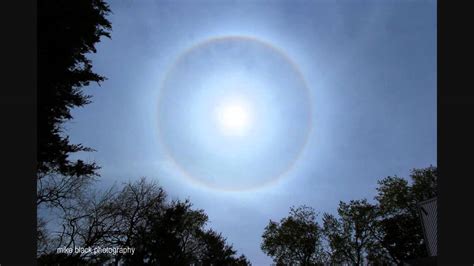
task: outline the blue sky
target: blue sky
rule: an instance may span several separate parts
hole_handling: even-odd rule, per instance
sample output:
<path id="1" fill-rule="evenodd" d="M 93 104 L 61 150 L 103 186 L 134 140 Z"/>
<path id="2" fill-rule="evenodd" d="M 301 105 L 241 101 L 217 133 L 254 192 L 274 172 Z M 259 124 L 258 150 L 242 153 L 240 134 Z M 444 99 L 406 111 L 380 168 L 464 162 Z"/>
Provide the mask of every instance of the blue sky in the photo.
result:
<path id="1" fill-rule="evenodd" d="M 107 186 L 145 176 L 159 182 L 173 198 L 189 198 L 197 208 L 203 208 L 209 216 L 211 227 L 223 233 L 239 252 L 244 253 L 254 265 L 268 265 L 272 261 L 260 251 L 261 234 L 269 219 L 278 220 L 286 215 L 292 205 L 306 204 L 321 212 L 335 213 L 339 201 L 363 198 L 372 199 L 375 194 L 376 181 L 388 175 L 408 176 L 409 169 L 436 165 L 436 1 L 199 1 L 140 1 L 122 0 L 109 2 L 113 13 L 109 18 L 113 26 L 112 39 L 103 39 L 98 45 L 96 54 L 91 55 L 95 71 L 109 78 L 100 87 L 94 84 L 85 90 L 92 95 L 93 103 L 73 112 L 74 118 L 67 126 L 72 141 L 81 143 L 94 148 L 98 152 L 81 154 L 83 158 L 95 161 L 102 166 L 100 186 Z M 165 75 L 184 50 L 212 38 L 235 35 L 252 37 L 278 48 L 294 63 L 306 81 L 310 94 L 312 128 L 307 142 L 292 168 L 277 182 L 255 189 L 231 192 L 203 186 L 184 177 L 170 161 L 158 137 L 158 101 Z M 275 145 L 292 145 L 293 139 L 278 135 Z M 306 127 L 302 120 L 284 120 L 285 126 Z M 273 160 L 260 157 L 261 167 L 272 167 Z M 210 71 L 199 68 L 204 75 Z"/>

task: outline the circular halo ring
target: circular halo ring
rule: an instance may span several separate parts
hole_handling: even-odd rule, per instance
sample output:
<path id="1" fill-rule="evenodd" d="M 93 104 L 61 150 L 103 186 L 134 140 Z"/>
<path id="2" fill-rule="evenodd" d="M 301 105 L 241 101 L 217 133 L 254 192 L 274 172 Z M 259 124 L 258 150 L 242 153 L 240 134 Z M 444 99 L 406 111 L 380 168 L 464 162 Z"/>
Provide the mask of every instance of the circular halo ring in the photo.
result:
<path id="1" fill-rule="evenodd" d="M 256 185 L 236 188 L 217 185 L 194 176 L 177 162 L 175 158 L 171 154 L 162 136 L 159 120 L 158 123 L 158 137 L 167 157 L 178 170 L 190 181 L 194 184 L 216 190 L 228 192 L 236 192 L 256 190 L 276 183 L 282 179 L 293 167 L 301 155 L 308 142 L 310 134 L 313 130 L 312 121 L 312 109 L 311 92 L 302 74 L 297 65 L 285 52 L 269 43 L 252 36 L 235 35 L 225 36 L 209 38 L 190 47 L 184 51 L 175 59 L 173 63 L 166 72 L 161 82 L 158 97 L 157 111 L 160 108 L 162 92 L 169 75 L 180 62 L 189 54 L 195 50 L 217 42 L 230 41 L 248 41 L 257 43 L 269 49 L 282 57 L 289 63 L 293 70 L 297 73 L 298 77 L 302 83 L 308 98 L 308 107 L 309 111 L 308 118 L 308 128 L 304 137 L 304 140 L 298 152 L 290 162 L 287 167 L 274 177 L 260 183 Z"/>

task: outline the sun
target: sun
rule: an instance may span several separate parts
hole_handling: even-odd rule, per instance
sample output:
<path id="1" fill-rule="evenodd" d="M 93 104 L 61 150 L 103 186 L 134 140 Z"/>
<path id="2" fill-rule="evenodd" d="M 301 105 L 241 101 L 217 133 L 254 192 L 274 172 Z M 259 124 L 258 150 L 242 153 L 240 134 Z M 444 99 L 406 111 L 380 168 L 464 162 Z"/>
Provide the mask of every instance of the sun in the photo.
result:
<path id="1" fill-rule="evenodd" d="M 229 100 L 221 103 L 216 106 L 215 112 L 215 116 L 217 123 L 218 127 L 222 134 L 229 136 L 242 136 L 246 135 L 249 131 L 252 125 L 252 116 L 249 104 L 242 100 Z"/>

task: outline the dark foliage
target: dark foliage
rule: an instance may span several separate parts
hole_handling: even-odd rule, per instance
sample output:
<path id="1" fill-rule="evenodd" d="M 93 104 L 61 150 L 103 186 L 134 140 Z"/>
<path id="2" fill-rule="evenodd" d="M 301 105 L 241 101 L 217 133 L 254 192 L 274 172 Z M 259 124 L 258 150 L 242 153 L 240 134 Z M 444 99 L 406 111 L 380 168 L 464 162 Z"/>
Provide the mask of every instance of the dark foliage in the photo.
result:
<path id="1" fill-rule="evenodd" d="M 40 264 L 49 265 L 56 263 L 71 265 L 85 263 L 102 265 L 102 263 L 136 265 L 250 265 L 249 261 L 243 255 L 236 257 L 236 252 L 231 245 L 228 245 L 222 235 L 210 229 L 205 229 L 208 218 L 204 211 L 192 209 L 192 204 L 188 201 L 166 201 L 166 194 L 162 188 L 142 178 L 137 182 L 125 184 L 121 190 L 117 191 L 112 189 L 103 192 L 84 194 L 76 201 L 66 208 L 61 222 L 62 230 L 58 232 L 51 232 L 45 241 L 39 244 L 46 245 L 40 248 L 42 252 L 39 257 Z M 60 254 L 56 252 L 59 247 L 70 248 L 80 247 L 93 249 L 97 247 L 133 247 L 136 251 L 132 254 L 93 254 L 89 253 L 81 254 Z"/>
<path id="2" fill-rule="evenodd" d="M 207 215 L 201 210 L 196 211 L 191 209 L 191 204 L 188 201 L 184 202 L 174 202 L 162 212 L 158 212 L 150 213 L 147 218 L 148 224 L 139 228 L 138 236 L 131 241 L 131 245 L 137 247 L 137 252 L 132 256 L 127 257 L 125 261 L 130 264 L 169 265 L 188 265 L 195 260 L 195 255 L 201 247 L 197 237 L 201 229 L 207 221 Z"/>
<path id="3" fill-rule="evenodd" d="M 147 218 L 147 222 L 138 228 L 138 233 L 129 243 L 137 248 L 136 253 L 132 256 L 127 256 L 123 259 L 127 264 L 134 265 L 193 265 L 251 265 L 242 254 L 240 258 L 235 257 L 236 252 L 231 245 L 228 245 L 222 235 L 210 229 L 206 230 L 203 229 L 209 219 L 203 210 L 195 210 L 191 209 L 192 205 L 189 201 L 174 201 L 161 211 L 151 212 Z"/>
<path id="4" fill-rule="evenodd" d="M 366 262 L 365 258 L 365 254 L 369 253 L 376 243 L 374 236 L 377 214 L 376 207 L 370 204 L 365 200 L 353 200 L 348 203 L 340 202 L 338 210 L 339 218 L 326 213 L 323 218 L 323 231 L 329 245 L 330 258 L 332 263 L 348 263 L 352 265 L 362 265 Z"/>
<path id="5" fill-rule="evenodd" d="M 87 54 L 96 52 L 95 46 L 103 36 L 110 37 L 111 23 L 105 18 L 110 12 L 108 5 L 101 0 L 62 1 L 58 0 L 38 1 L 38 42 L 37 121 L 37 207 L 58 208 L 65 212 L 64 216 L 69 215 L 73 209 L 68 201 L 75 201 L 97 175 L 98 165 L 69 158 L 72 154 L 82 151 L 93 151 L 81 144 L 71 144 L 64 128 L 64 122 L 72 119 L 71 108 L 80 107 L 90 102 L 90 96 L 83 93 L 83 88 L 93 82 L 102 82 L 105 78 L 93 72 L 91 62 L 87 58 Z M 38 216 L 38 246 L 43 247 L 49 243 L 46 228 L 46 219 Z M 41 247 L 37 253 L 42 254 Z"/>
<path id="6" fill-rule="evenodd" d="M 380 242 L 382 247 L 387 250 L 394 263 L 400 263 L 407 260 L 417 258 L 422 258 L 427 256 L 427 250 L 424 241 L 422 227 L 417 204 L 420 202 L 437 196 L 437 167 L 432 166 L 422 169 L 413 169 L 410 175 L 411 185 L 405 179 L 398 177 L 387 177 L 379 181 L 378 193 L 376 197 L 380 209 L 379 216 L 379 227 L 381 238 Z"/>
<path id="7" fill-rule="evenodd" d="M 200 251 L 198 258 L 198 265 L 250 265 L 250 263 L 243 254 L 238 258 L 235 257 L 236 252 L 231 245 L 228 245 L 225 238 L 221 234 L 209 229 L 209 230 L 201 232 L 198 238 L 203 248 Z"/>
<path id="8" fill-rule="evenodd" d="M 38 259 L 38 265 L 88 265 L 86 260 L 85 260 L 79 257 L 81 256 L 75 255 L 59 254 L 55 254 L 51 253 L 51 254 L 44 255 L 39 258 Z"/>
<path id="9" fill-rule="evenodd" d="M 91 149 L 79 144 L 71 144 L 63 129 L 62 124 L 66 121 L 72 119 L 71 108 L 80 107 L 90 102 L 90 96 L 83 93 L 82 88 L 93 82 L 102 82 L 105 78 L 93 72 L 91 62 L 86 58 L 87 54 L 96 52 L 95 45 L 102 36 L 110 37 L 111 23 L 105 18 L 110 11 L 108 5 L 102 0 L 63 1 L 57 0 L 49 0 L 47 1 L 38 1 L 38 84 L 37 92 L 38 106 L 38 115 L 37 119 L 38 129 L 38 172 L 40 176 L 52 173 L 68 176 L 89 176 L 95 174 L 98 167 L 95 163 L 87 163 L 81 160 L 69 160 L 70 154 L 81 151 L 90 151 Z"/>
<path id="10" fill-rule="evenodd" d="M 297 208 L 291 208 L 289 216 L 282 219 L 278 222 L 270 221 L 266 227 L 262 236 L 262 240 L 261 248 L 266 254 L 270 256 L 277 265 L 317 265 L 323 262 L 323 255 L 321 241 L 321 229 L 316 220 L 316 212 L 311 208 L 306 206 L 302 206 Z"/>
<path id="11" fill-rule="evenodd" d="M 386 177 L 378 182 L 376 201 L 373 205 L 366 200 L 353 200 L 348 203 L 340 202 L 336 215 L 325 213 L 323 217 L 323 226 L 320 230 L 314 218 L 314 211 L 310 208 L 303 206 L 297 212 L 293 208 L 288 217 L 282 219 L 279 223 L 271 221 L 264 230 L 261 248 L 267 254 L 272 257 L 277 265 L 313 265 L 319 263 L 334 265 L 346 264 L 351 265 L 400 265 L 409 260 L 427 257 L 418 205 L 420 202 L 437 196 L 437 167 L 431 166 L 423 169 L 413 169 L 410 175 L 411 182 L 399 177 Z M 301 259 L 315 251 L 318 259 L 310 262 Z M 323 250 L 318 250 L 320 246 L 324 246 Z"/>

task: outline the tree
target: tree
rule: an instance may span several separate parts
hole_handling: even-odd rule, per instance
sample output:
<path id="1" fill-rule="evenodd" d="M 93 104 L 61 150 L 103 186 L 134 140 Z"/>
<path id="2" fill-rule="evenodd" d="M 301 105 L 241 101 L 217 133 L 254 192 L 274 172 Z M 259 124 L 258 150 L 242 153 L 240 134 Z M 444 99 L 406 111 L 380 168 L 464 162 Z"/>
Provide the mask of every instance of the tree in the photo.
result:
<path id="1" fill-rule="evenodd" d="M 244 255 L 242 255 L 238 258 L 235 257 L 236 252 L 233 248 L 232 245 L 228 245 L 225 238 L 221 234 L 210 229 L 202 232 L 199 237 L 202 247 L 198 256 L 198 261 L 197 265 L 234 265 L 236 266 L 251 265 Z"/>
<path id="2" fill-rule="evenodd" d="M 97 176 L 98 164 L 69 159 L 71 154 L 82 151 L 93 151 L 81 144 L 72 144 L 64 131 L 63 124 L 72 118 L 71 109 L 90 103 L 90 96 L 85 94 L 82 89 L 92 82 L 102 82 L 105 78 L 93 72 L 91 63 L 86 54 L 96 52 L 94 45 L 104 36 L 110 37 L 111 23 L 105 18 L 110 12 L 109 6 L 101 0 L 62 1 L 56 0 L 38 2 L 38 86 L 37 90 L 38 106 L 37 128 L 38 138 L 37 170 L 38 188 L 37 192 L 38 196 L 37 205 L 46 203 L 56 207 L 61 206 L 61 200 L 76 197 L 78 193 L 93 177 Z"/>
<path id="3" fill-rule="evenodd" d="M 325 213 L 323 217 L 323 232 L 329 244 L 332 263 L 349 263 L 353 265 L 364 265 L 366 254 L 373 250 L 376 243 L 373 233 L 376 225 L 377 212 L 375 206 L 370 204 L 365 200 L 353 200 L 348 203 L 340 202 L 338 210 L 339 218 L 337 218 L 333 215 Z"/>
<path id="4" fill-rule="evenodd" d="M 202 210 L 191 210 L 192 204 L 188 201 L 181 202 L 179 201 L 174 201 L 162 212 L 151 213 L 147 218 L 147 224 L 139 227 L 137 237 L 132 239 L 130 244 L 136 247 L 137 249 L 134 255 L 125 257 L 125 261 L 129 264 L 174 265 L 188 265 L 196 259 L 196 254 L 201 246 L 199 245 L 198 236 L 202 227 L 207 223 L 208 217 Z"/>
<path id="5" fill-rule="evenodd" d="M 437 167 L 432 166 L 425 168 L 412 170 L 410 176 L 412 182 L 410 185 L 406 179 L 395 176 L 393 177 L 389 176 L 379 181 L 377 189 L 378 193 L 376 197 L 380 211 L 379 218 L 379 225 L 380 245 L 388 252 L 393 263 L 399 264 L 406 260 L 417 258 L 426 257 L 428 254 L 425 246 L 422 227 L 418 209 L 418 203 L 437 196 Z"/>
<path id="6" fill-rule="evenodd" d="M 282 219 L 278 222 L 271 221 L 265 228 L 262 236 L 263 240 L 260 248 L 268 255 L 272 257 L 274 262 L 278 265 L 315 265 L 323 262 L 323 254 L 321 240 L 321 229 L 316 220 L 316 214 L 313 208 L 302 206 L 297 208 L 291 207 L 289 216 Z"/>
<path id="7" fill-rule="evenodd" d="M 136 232 L 128 243 L 137 248 L 134 254 L 124 256 L 124 260 L 127 264 L 136 265 L 222 265 L 250 265 L 245 256 L 235 257 L 236 252 L 232 247 L 226 243 L 226 239 L 211 229 L 205 231 L 203 227 L 207 224 L 208 218 L 203 210 L 193 210 L 191 202 L 188 200 L 184 201 L 173 201 L 160 210 L 158 209 L 152 209 L 145 217 L 146 221 L 137 226 Z"/>
<path id="8" fill-rule="evenodd" d="M 116 264 L 125 263 L 131 265 L 250 265 L 245 256 L 236 257 L 236 252 L 221 234 L 209 229 L 203 229 L 209 219 L 203 210 L 194 210 L 190 201 L 167 201 L 165 191 L 155 183 L 143 178 L 135 182 L 124 184 L 123 188 L 119 190 L 112 188 L 104 192 L 100 191 L 85 193 L 67 206 L 61 217 L 61 230 L 42 236 L 43 242 L 49 242 L 41 247 L 42 252 L 39 256 L 39 263 L 48 265 L 55 264 Z M 71 248 L 79 247 L 92 249 L 105 246 L 110 247 L 134 247 L 136 251 L 132 254 L 94 254 L 90 253 L 78 254 L 59 254 L 55 251 L 60 247 Z"/>
<path id="9" fill-rule="evenodd" d="M 65 254 L 56 252 L 60 248 L 69 248 L 73 250 L 77 247 L 86 248 L 93 248 L 99 246 L 108 245 L 109 239 L 117 233 L 116 228 L 120 225 L 114 204 L 117 193 L 112 189 L 105 191 L 92 191 L 72 201 L 68 201 L 61 213 L 59 220 L 59 230 L 51 232 L 47 237 L 48 243 L 38 243 L 40 252 L 38 258 L 39 263 L 49 265 L 54 263 L 65 264 L 88 263 L 103 263 L 111 258 L 105 254 L 96 255 L 89 253 L 77 253 Z"/>
<path id="10" fill-rule="evenodd" d="M 71 144 L 62 124 L 72 118 L 71 108 L 80 107 L 90 102 L 90 96 L 84 94 L 82 88 L 92 82 L 102 82 L 105 78 L 93 72 L 91 62 L 86 58 L 87 53 L 95 52 L 95 45 L 102 36 L 110 37 L 111 23 L 105 18 L 111 10 L 103 0 L 64 1 L 52 0 L 38 2 L 38 67 L 37 100 L 38 105 L 37 128 L 37 207 L 49 207 L 60 208 L 65 212 L 69 212 L 64 205 L 69 201 L 77 199 L 84 190 L 98 174 L 99 165 L 92 163 L 88 163 L 81 160 L 71 160 L 69 155 L 82 151 L 93 151 L 81 144 Z M 45 253 L 49 244 L 45 218 L 38 217 L 38 256 Z"/>
<path id="11" fill-rule="evenodd" d="M 202 232 L 199 237 L 204 246 L 200 253 L 199 260 L 205 265 L 217 264 L 220 265 L 229 265 L 233 260 L 232 256 L 236 253 L 232 248 L 233 247 L 226 244 L 224 239 L 221 234 L 214 231 L 211 228 L 210 230 Z"/>
<path id="12" fill-rule="evenodd" d="M 115 199 L 114 206 L 119 222 L 116 228 L 116 231 L 112 238 L 109 240 L 109 244 L 124 247 L 131 246 L 132 242 L 137 242 L 140 237 L 140 230 L 147 227 L 149 223 L 149 218 L 153 215 L 162 213 L 167 208 L 165 191 L 154 182 L 147 181 L 144 177 L 133 183 L 126 183 L 123 188 Z M 122 258 L 122 254 L 118 254 L 115 259 L 115 263 L 117 266 Z"/>

